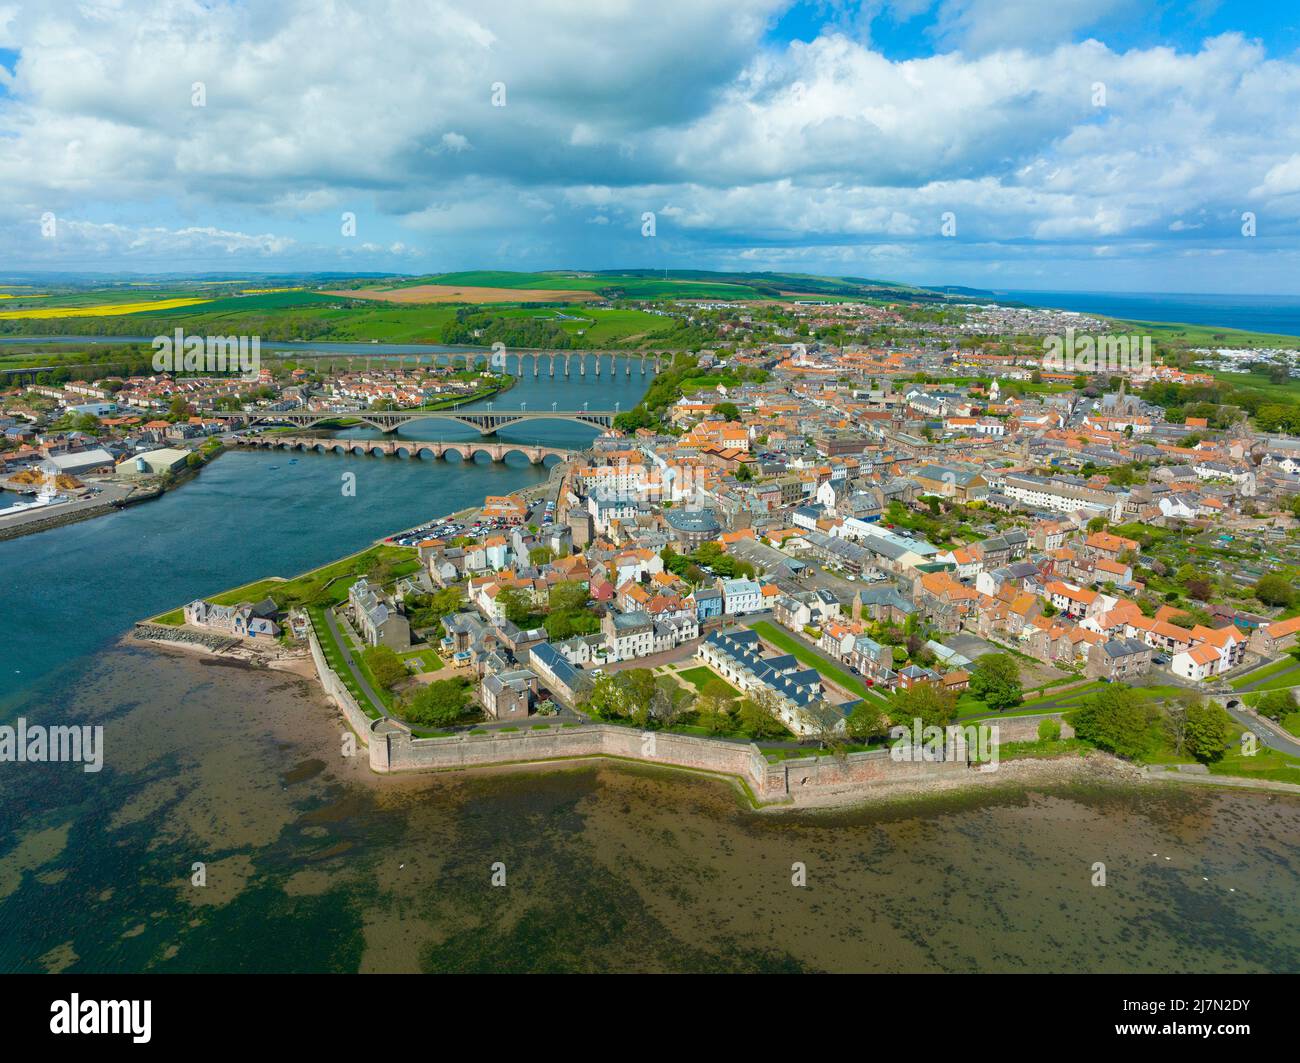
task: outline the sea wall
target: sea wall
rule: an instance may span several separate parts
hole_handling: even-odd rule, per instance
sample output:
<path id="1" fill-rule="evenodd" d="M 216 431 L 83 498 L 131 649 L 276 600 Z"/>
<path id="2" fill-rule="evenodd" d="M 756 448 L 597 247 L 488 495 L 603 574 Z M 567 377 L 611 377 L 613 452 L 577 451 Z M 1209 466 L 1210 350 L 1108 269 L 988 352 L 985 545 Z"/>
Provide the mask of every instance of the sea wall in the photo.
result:
<path id="1" fill-rule="evenodd" d="M 964 759 L 934 762 L 895 760 L 887 749 L 836 756 L 810 756 L 770 763 L 755 745 L 602 724 L 563 725 L 555 723 L 540 729 L 464 734 L 443 738 L 417 738 L 398 720 L 372 722 L 369 748 L 371 769 L 381 773 L 448 770 L 585 757 L 606 756 L 732 776 L 742 780 L 760 802 L 784 801 L 797 793 L 885 786 L 944 776 L 969 775 L 975 771 Z M 1036 739 L 1038 717 L 1012 722 L 1011 730 Z M 1023 740 L 1000 733 L 1000 740 Z"/>
<path id="2" fill-rule="evenodd" d="M 213 632 L 202 632 L 189 628 L 144 622 L 137 622 L 132 633 L 139 640 L 169 642 L 196 645 L 218 652 L 226 650 L 241 644 L 241 639 Z"/>

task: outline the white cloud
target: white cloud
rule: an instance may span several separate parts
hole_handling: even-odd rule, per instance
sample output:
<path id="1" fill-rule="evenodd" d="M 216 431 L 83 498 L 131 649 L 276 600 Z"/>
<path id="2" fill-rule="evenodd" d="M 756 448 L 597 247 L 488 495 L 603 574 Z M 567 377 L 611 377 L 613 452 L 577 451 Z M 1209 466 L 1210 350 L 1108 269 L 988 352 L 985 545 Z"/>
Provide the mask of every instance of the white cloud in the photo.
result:
<path id="1" fill-rule="evenodd" d="M 1265 210 L 1268 224 L 1251 248 L 1260 258 L 1300 234 L 1300 62 L 1269 59 L 1262 47 L 1234 34 L 1211 39 L 1192 53 L 1163 48 L 1123 51 L 1071 37 L 1129 9 L 1128 2 L 947 0 L 934 27 L 948 53 L 895 62 L 872 48 L 859 18 L 806 43 L 765 43 L 764 30 L 786 0 L 658 0 L 651 18 L 633 0 L 454 3 L 449 0 L 282 0 L 278 4 L 49 0 L 19 7 L 0 3 L 0 45 L 21 50 L 0 108 L 0 230 L 16 260 L 47 261 L 32 221 L 44 211 L 88 220 L 80 255 L 127 256 L 188 241 L 205 254 L 310 263 L 312 256 L 368 253 L 510 266 L 508 255 L 576 265 L 633 264 L 650 249 L 638 235 L 642 211 L 659 213 L 655 264 L 704 265 L 734 260 L 746 248 L 819 262 L 983 262 L 1028 270 L 1035 256 L 1057 261 L 1065 249 L 1104 240 L 1112 258 L 1143 259 L 1170 245 L 1182 251 L 1236 239 L 1241 209 Z M 367 246 L 336 247 L 340 210 L 362 217 Z M 958 239 L 939 241 L 939 216 L 950 209 L 958 216 Z M 110 234 L 110 220 L 144 235 L 140 247 Z M 921 6 L 868 4 L 903 19 Z M 195 81 L 206 86 L 206 107 L 190 105 Z M 506 107 L 491 105 L 496 81 L 507 86 Z M 1091 105 L 1097 81 L 1106 84 L 1106 108 Z M 166 219 L 158 226 L 119 222 L 126 217 Z"/>

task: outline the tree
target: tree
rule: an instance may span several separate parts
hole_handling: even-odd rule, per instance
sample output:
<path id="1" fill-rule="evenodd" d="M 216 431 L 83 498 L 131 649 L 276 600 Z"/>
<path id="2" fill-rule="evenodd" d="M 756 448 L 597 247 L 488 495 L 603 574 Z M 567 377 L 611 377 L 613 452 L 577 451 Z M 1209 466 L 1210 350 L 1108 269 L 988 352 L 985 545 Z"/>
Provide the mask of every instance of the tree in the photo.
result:
<path id="1" fill-rule="evenodd" d="M 733 725 L 729 700 L 715 695 L 701 694 L 695 700 L 693 706 L 697 722 L 708 734 L 721 734 L 730 731 Z"/>
<path id="2" fill-rule="evenodd" d="M 462 679 L 448 679 L 434 682 L 422 687 L 409 699 L 403 703 L 401 713 L 411 723 L 421 725 L 446 726 L 454 723 L 465 713 L 469 700 L 469 684 Z"/>
<path id="3" fill-rule="evenodd" d="M 1253 593 L 1257 599 L 1266 605 L 1282 607 L 1288 606 L 1292 601 L 1294 593 L 1291 581 L 1280 572 L 1273 572 L 1265 575 L 1256 582 Z"/>
<path id="4" fill-rule="evenodd" d="M 1132 759 L 1138 758 L 1152 746 L 1152 725 L 1156 717 L 1156 712 L 1147 695 L 1131 688 L 1112 684 L 1085 701 L 1074 717 L 1074 726 L 1077 735 L 1120 756 Z"/>
<path id="5" fill-rule="evenodd" d="M 578 581 L 566 581 L 554 585 L 549 592 L 549 607 L 552 612 L 563 612 L 573 610 L 585 610 L 588 602 L 588 591 L 586 586 Z"/>
<path id="6" fill-rule="evenodd" d="M 1052 718 L 1044 718 L 1039 722 L 1037 733 L 1040 741 L 1056 741 L 1060 739 L 1062 730 L 1060 721 Z"/>
<path id="7" fill-rule="evenodd" d="M 1285 716 L 1295 711 L 1296 707 L 1295 697 L 1291 690 L 1279 689 L 1262 693 L 1255 707 L 1259 714 L 1274 720 L 1280 720 Z"/>
<path id="8" fill-rule="evenodd" d="M 656 688 L 653 673 L 650 669 L 636 668 L 625 670 L 612 675 L 604 674 L 597 677 L 586 700 L 586 706 L 589 711 L 605 719 L 626 718 L 635 718 L 644 723 L 650 719 L 650 711 Z"/>
<path id="9" fill-rule="evenodd" d="M 657 682 L 648 707 L 648 720 L 654 726 L 665 729 L 671 727 L 689 708 L 693 695 L 671 678 L 664 677 Z"/>
<path id="10" fill-rule="evenodd" d="M 820 699 L 806 706 L 804 713 L 813 725 L 814 733 L 822 747 L 840 753 L 846 745 L 846 719 L 842 710 L 824 699 Z"/>
<path id="11" fill-rule="evenodd" d="M 1182 755 L 1186 746 L 1188 726 L 1188 711 L 1189 705 L 1196 703 L 1199 699 L 1193 695 L 1177 697 L 1165 706 L 1165 728 L 1177 755 Z"/>
<path id="12" fill-rule="evenodd" d="M 896 693 L 887 711 L 892 723 L 911 728 L 914 720 L 920 719 L 922 727 L 934 726 L 945 727 L 951 719 L 955 710 L 956 697 L 952 692 L 944 690 L 935 683 L 920 683 L 907 690 L 901 690 Z"/>
<path id="13" fill-rule="evenodd" d="M 774 737 L 783 733 L 785 729 L 777 714 L 775 693 L 759 687 L 752 691 L 739 702 L 736 713 L 741 728 L 755 740 Z"/>
<path id="14" fill-rule="evenodd" d="M 414 628 L 421 629 L 435 626 L 445 616 L 459 611 L 463 604 L 460 592 L 456 587 L 447 587 L 435 592 L 426 598 L 419 598 L 417 604 L 408 603 L 411 623 Z"/>
<path id="15" fill-rule="evenodd" d="M 971 672 L 970 687 L 971 693 L 997 712 L 1019 704 L 1022 699 L 1022 687 L 1018 664 L 1009 654 L 995 653 L 981 656 L 976 662 Z"/>
<path id="16" fill-rule="evenodd" d="M 529 560 L 530 564 L 540 567 L 549 563 L 554 559 L 554 552 L 550 547 L 544 546 L 538 546 L 533 548 L 529 552 Z"/>
<path id="17" fill-rule="evenodd" d="M 511 622 L 523 626 L 531 623 L 534 618 L 531 596 L 520 587 L 507 586 L 498 593 L 497 600 L 504 610 L 505 618 Z"/>
<path id="18" fill-rule="evenodd" d="M 1231 719 L 1226 711 L 1215 702 L 1205 701 L 1189 706 L 1187 712 L 1186 749 L 1195 759 L 1203 763 L 1211 763 L 1222 758 L 1231 736 Z"/>
<path id="19" fill-rule="evenodd" d="M 364 663 L 377 683 L 385 690 L 392 690 L 396 684 L 407 677 L 409 673 L 405 665 L 393 650 L 389 646 L 380 645 L 367 648 L 362 655 Z"/>
<path id="20" fill-rule="evenodd" d="M 713 406 L 712 411 L 721 415 L 727 422 L 738 422 L 742 418 L 738 407 L 734 403 L 728 402 L 723 402 Z"/>
<path id="21" fill-rule="evenodd" d="M 846 729 L 850 738 L 857 742 L 866 743 L 874 739 L 887 736 L 891 721 L 875 698 L 863 698 L 854 708 L 846 720 Z"/>
<path id="22" fill-rule="evenodd" d="M 738 482 L 750 482 L 753 478 L 753 474 L 748 465 L 743 463 L 738 468 L 735 475 Z"/>

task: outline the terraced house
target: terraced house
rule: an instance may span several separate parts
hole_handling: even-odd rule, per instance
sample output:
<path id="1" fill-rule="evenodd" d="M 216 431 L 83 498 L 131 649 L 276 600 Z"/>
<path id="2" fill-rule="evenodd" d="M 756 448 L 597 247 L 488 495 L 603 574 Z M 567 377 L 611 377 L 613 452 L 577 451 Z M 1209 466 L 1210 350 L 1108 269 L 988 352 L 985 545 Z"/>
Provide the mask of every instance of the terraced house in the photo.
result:
<path id="1" fill-rule="evenodd" d="M 816 732 L 818 727 L 809 709 L 824 699 L 820 675 L 813 669 L 802 667 L 792 654 L 765 659 L 761 654 L 761 642 L 758 634 L 752 630 L 728 634 L 713 632 L 700 645 L 697 651 L 698 657 L 743 692 L 765 690 L 773 695 L 778 714 L 784 725 L 797 735 L 808 735 Z"/>

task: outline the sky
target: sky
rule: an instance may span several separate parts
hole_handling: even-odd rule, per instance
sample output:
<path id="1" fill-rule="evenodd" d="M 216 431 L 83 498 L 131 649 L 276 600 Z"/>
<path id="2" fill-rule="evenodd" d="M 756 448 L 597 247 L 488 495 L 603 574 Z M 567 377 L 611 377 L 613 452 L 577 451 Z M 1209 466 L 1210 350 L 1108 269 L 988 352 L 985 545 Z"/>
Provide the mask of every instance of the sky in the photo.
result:
<path id="1" fill-rule="evenodd" d="M 1285 0 L 652 0 L 203 0 L 0 0 L 0 269 L 123 272 L 437 272 L 466 269 L 646 268 L 792 271 L 997 289 L 1300 294 L 1300 4 Z"/>

